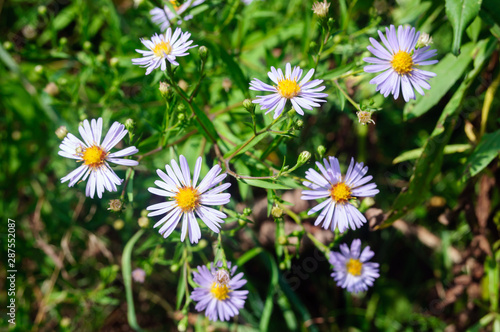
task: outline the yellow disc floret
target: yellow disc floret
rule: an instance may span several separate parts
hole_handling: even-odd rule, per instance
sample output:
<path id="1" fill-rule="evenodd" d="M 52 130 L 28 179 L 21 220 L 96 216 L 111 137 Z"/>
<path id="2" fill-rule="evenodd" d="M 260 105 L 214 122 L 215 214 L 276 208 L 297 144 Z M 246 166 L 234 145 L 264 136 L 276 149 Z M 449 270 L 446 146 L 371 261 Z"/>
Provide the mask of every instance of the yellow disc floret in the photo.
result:
<path id="1" fill-rule="evenodd" d="M 340 182 L 334 185 L 333 185 L 330 191 L 330 195 L 335 202 L 340 203 L 344 203 L 348 201 L 351 197 L 351 191 L 349 186 L 342 182 Z"/>
<path id="2" fill-rule="evenodd" d="M 107 154 L 101 147 L 97 146 L 91 146 L 91 147 L 84 149 L 81 153 L 84 164 L 90 167 L 98 167 L 104 164 Z M 78 150 L 77 148 L 77 152 L 78 154 Z"/>
<path id="3" fill-rule="evenodd" d="M 179 191 L 175 197 L 177 204 L 181 209 L 184 212 L 191 211 L 193 210 L 198 206 L 199 202 L 199 196 L 200 196 L 197 190 L 191 187 L 183 187 L 185 188 L 180 188 Z"/>
<path id="4" fill-rule="evenodd" d="M 175 10 L 176 11 L 177 11 L 179 7 L 178 2 L 174 0 L 170 0 L 170 4 L 171 3 Z"/>
<path id="5" fill-rule="evenodd" d="M 354 276 L 358 276 L 361 275 L 361 272 L 363 264 L 360 260 L 351 258 L 347 261 L 346 265 L 346 269 L 348 273 Z"/>
<path id="6" fill-rule="evenodd" d="M 288 99 L 292 98 L 296 96 L 300 93 L 301 89 L 299 84 L 294 80 L 288 79 L 284 79 L 280 81 L 279 82 L 277 88 L 278 93 L 283 97 L 287 98 Z"/>
<path id="7" fill-rule="evenodd" d="M 407 74 L 411 72 L 413 68 L 413 61 L 412 57 L 408 52 L 402 51 L 398 51 L 393 57 L 393 58 L 391 62 L 392 67 L 398 74 L 403 75 Z"/>
<path id="8" fill-rule="evenodd" d="M 163 57 L 170 54 L 172 50 L 172 48 L 169 42 L 161 41 L 160 43 L 156 44 L 154 48 L 153 49 L 155 56 L 159 57 Z"/>
<path id="9" fill-rule="evenodd" d="M 231 291 L 226 284 L 220 284 L 216 282 L 214 282 L 212 286 L 211 291 L 212 295 L 218 300 L 225 300 L 229 298 L 229 292 L 231 292 Z"/>

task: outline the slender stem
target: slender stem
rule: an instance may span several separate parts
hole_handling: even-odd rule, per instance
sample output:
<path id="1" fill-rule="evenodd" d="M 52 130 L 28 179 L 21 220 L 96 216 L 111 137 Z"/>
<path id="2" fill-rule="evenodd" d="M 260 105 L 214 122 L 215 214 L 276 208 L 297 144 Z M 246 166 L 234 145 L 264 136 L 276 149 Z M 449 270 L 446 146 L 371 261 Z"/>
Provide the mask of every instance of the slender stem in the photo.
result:
<path id="1" fill-rule="evenodd" d="M 204 77 L 205 77 L 204 72 L 205 65 L 205 61 L 202 61 L 201 66 L 199 77 L 199 79 L 195 88 L 191 94 L 191 95 L 189 99 L 189 103 L 191 103 L 196 95 L 201 85 L 201 83 Z"/>
<path id="2" fill-rule="evenodd" d="M 342 89 L 337 80 L 334 81 L 334 82 L 337 87 L 350 103 L 359 111 L 361 111 L 361 109 L 358 103 L 357 103 Z"/>

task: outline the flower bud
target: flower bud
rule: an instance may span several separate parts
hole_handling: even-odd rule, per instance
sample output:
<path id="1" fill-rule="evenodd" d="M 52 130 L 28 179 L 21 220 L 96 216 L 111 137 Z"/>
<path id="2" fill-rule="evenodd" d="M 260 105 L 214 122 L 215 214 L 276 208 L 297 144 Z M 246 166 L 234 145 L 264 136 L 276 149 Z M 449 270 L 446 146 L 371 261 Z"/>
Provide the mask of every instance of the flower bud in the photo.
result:
<path id="1" fill-rule="evenodd" d="M 201 239 L 198 244 L 199 247 L 202 248 L 202 249 L 207 247 L 208 243 L 208 241 L 204 239 Z"/>
<path id="2" fill-rule="evenodd" d="M 38 6 L 37 10 L 40 15 L 44 15 L 47 11 L 47 7 L 42 5 L 40 6 Z"/>
<path id="3" fill-rule="evenodd" d="M 226 93 L 231 89 L 232 85 L 232 81 L 228 78 L 226 78 L 228 77 L 224 78 L 222 82 L 222 86 Z"/>
<path id="4" fill-rule="evenodd" d="M 315 14 L 320 18 L 326 18 L 327 14 L 328 15 L 330 3 L 327 3 L 326 0 L 322 1 L 324 2 L 315 2 L 313 5 L 312 9 L 314 13 Z"/>
<path id="5" fill-rule="evenodd" d="M 312 54 L 316 54 L 318 51 L 318 46 L 316 42 L 315 41 L 311 41 L 309 45 L 309 53 Z"/>
<path id="6" fill-rule="evenodd" d="M 174 94 L 174 92 L 172 88 L 168 83 L 164 82 L 160 82 L 159 85 L 159 90 L 162 97 L 165 101 L 170 101 L 172 98 Z"/>
<path id="7" fill-rule="evenodd" d="M 324 153 L 325 155 L 326 149 L 323 145 L 319 145 L 317 149 L 317 151 L 320 157 L 323 157 Z"/>
<path id="8" fill-rule="evenodd" d="M 7 50 L 7 51 L 12 49 L 13 47 L 13 43 L 9 41 L 5 41 L 3 44 L 4 49 Z"/>
<path id="9" fill-rule="evenodd" d="M 44 68 L 42 65 L 37 65 L 34 67 L 34 71 L 38 74 L 44 73 L 43 72 Z"/>
<path id="10" fill-rule="evenodd" d="M 114 221 L 113 226 L 117 231 L 122 230 L 125 225 L 124 221 L 120 219 L 118 219 Z"/>
<path id="11" fill-rule="evenodd" d="M 71 318 L 67 317 L 63 317 L 60 322 L 60 326 L 63 328 L 68 328 L 71 324 L 71 320 L 72 322 Z"/>
<path id="12" fill-rule="evenodd" d="M 335 20 L 333 18 L 329 18 L 327 22 L 327 26 L 330 31 L 331 29 L 332 31 L 333 27 Z"/>
<path id="13" fill-rule="evenodd" d="M 295 126 L 298 129 L 302 128 L 304 125 L 304 121 L 300 119 L 296 121 Z"/>
<path id="14" fill-rule="evenodd" d="M 45 87 L 43 90 L 49 95 L 53 97 L 59 94 L 59 89 L 57 85 L 53 82 L 49 82 Z"/>
<path id="15" fill-rule="evenodd" d="M 132 131 L 135 126 L 135 121 L 133 119 L 129 118 L 125 121 L 125 123 L 124 124 L 126 129 L 130 132 L 131 131 Z"/>
<path id="16" fill-rule="evenodd" d="M 64 46 L 67 45 L 68 41 L 69 40 L 65 37 L 61 37 L 59 40 L 59 44 L 60 46 Z"/>
<path id="17" fill-rule="evenodd" d="M 116 67 L 118 65 L 119 61 L 120 60 L 116 57 L 112 57 L 109 61 L 111 67 Z"/>
<path id="18" fill-rule="evenodd" d="M 58 138 L 62 140 L 63 139 L 65 138 L 68 133 L 68 131 L 66 127 L 65 126 L 61 126 L 57 129 L 56 129 L 55 133 Z"/>
<path id="19" fill-rule="evenodd" d="M 180 79 L 178 83 L 179 89 L 180 87 L 183 91 L 187 91 L 189 87 L 188 83 L 185 81 L 181 79 L 181 81 Z"/>
<path id="20" fill-rule="evenodd" d="M 206 60 L 208 53 L 208 49 L 204 46 L 200 46 L 199 49 L 199 55 L 202 61 L 204 62 Z"/>
<path id="21" fill-rule="evenodd" d="M 147 228 L 149 225 L 149 218 L 144 216 L 143 216 L 138 219 L 138 225 L 142 228 Z"/>
<path id="22" fill-rule="evenodd" d="M 88 41 L 85 41 L 83 44 L 83 49 L 86 50 L 90 50 L 92 46 L 92 43 Z"/>
<path id="23" fill-rule="evenodd" d="M 122 211 L 123 207 L 123 202 L 119 199 L 113 199 L 109 201 L 109 205 L 108 210 L 109 210 L 113 212 L 118 212 Z"/>
<path id="24" fill-rule="evenodd" d="M 280 218 L 283 216 L 283 209 L 282 209 L 278 206 L 274 206 L 271 211 L 271 214 L 275 219 Z"/>
<path id="25" fill-rule="evenodd" d="M 425 33 L 421 33 L 417 42 L 416 47 L 416 48 L 420 48 L 428 46 L 433 43 L 433 39 L 432 38 L 429 34 Z"/>
<path id="26" fill-rule="evenodd" d="M 243 214 L 244 216 L 248 216 L 252 213 L 252 209 L 248 207 L 247 207 L 243 209 Z"/>
<path id="27" fill-rule="evenodd" d="M 300 166 L 306 163 L 311 157 L 311 153 L 308 151 L 304 151 L 302 152 L 301 152 L 297 160 L 297 165 Z"/>
<path id="28" fill-rule="evenodd" d="M 243 106 L 248 112 L 253 113 L 255 109 L 255 104 L 249 99 L 245 99 L 243 102 Z"/>
<path id="29" fill-rule="evenodd" d="M 34 27 L 30 25 L 27 25 L 22 28 L 22 32 L 23 36 L 27 39 L 32 39 L 36 37 L 37 36 L 37 32 L 35 28 Z"/>
<path id="30" fill-rule="evenodd" d="M 179 115 L 178 113 L 178 121 L 181 122 L 185 120 L 185 115 L 184 113 L 180 113 Z"/>
<path id="31" fill-rule="evenodd" d="M 238 223 L 240 226 L 244 226 L 246 224 L 246 220 L 240 218 L 238 219 Z"/>
<path id="32" fill-rule="evenodd" d="M 283 235 L 280 235 L 277 240 L 280 245 L 284 245 L 288 243 L 287 237 Z"/>
<path id="33" fill-rule="evenodd" d="M 179 104 L 177 107 L 178 112 L 183 113 L 185 112 L 186 108 L 187 107 L 183 104 Z"/>
<path id="34" fill-rule="evenodd" d="M 179 323 L 177 327 L 179 332 L 185 332 L 187 330 L 188 322 L 188 316 L 186 315 Z"/>
<path id="35" fill-rule="evenodd" d="M 282 261 L 279 265 L 279 269 L 281 270 L 285 270 L 286 268 L 286 264 L 283 262 Z"/>
<path id="36" fill-rule="evenodd" d="M 357 114 L 359 122 L 360 123 L 363 125 L 365 125 L 369 123 L 371 123 L 375 124 L 374 120 L 372 119 L 371 118 L 372 112 L 366 111 L 359 111 L 355 114 Z"/>
<path id="37" fill-rule="evenodd" d="M 176 272 L 179 270 L 179 265 L 175 263 L 170 266 L 170 270 L 175 273 Z"/>

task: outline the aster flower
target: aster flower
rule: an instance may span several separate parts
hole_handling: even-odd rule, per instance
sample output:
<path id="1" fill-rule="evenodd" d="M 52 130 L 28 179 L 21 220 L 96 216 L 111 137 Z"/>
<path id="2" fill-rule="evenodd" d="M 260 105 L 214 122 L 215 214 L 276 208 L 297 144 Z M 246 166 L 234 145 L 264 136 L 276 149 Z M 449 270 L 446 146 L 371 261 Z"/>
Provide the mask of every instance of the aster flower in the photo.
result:
<path id="1" fill-rule="evenodd" d="M 143 269 L 139 268 L 137 268 L 132 271 L 132 277 L 134 281 L 140 283 L 144 283 L 146 277 L 146 273 Z"/>
<path id="2" fill-rule="evenodd" d="M 213 262 L 209 270 L 206 266 L 197 266 L 198 272 L 193 272 L 193 279 L 200 287 L 194 289 L 191 295 L 191 299 L 197 303 L 195 309 L 199 312 L 205 310 L 205 316 L 212 321 L 229 321 L 230 318 L 238 314 L 239 310 L 243 308 L 248 292 L 247 290 L 238 290 L 248 282 L 243 279 L 243 273 L 241 272 L 234 276 L 237 266 L 232 266 L 231 262 L 227 262 L 227 268 L 222 267 L 222 262 L 218 262 L 214 268 Z"/>
<path id="3" fill-rule="evenodd" d="M 192 40 L 187 40 L 190 38 L 191 34 L 187 32 L 182 32 L 180 28 L 177 28 L 172 36 L 172 29 L 168 28 L 165 34 L 156 34 L 152 36 L 151 40 L 141 39 L 141 41 L 148 49 L 147 51 L 136 49 L 137 52 L 142 54 L 143 58 L 138 58 L 132 59 L 132 63 L 147 68 L 146 75 L 148 75 L 156 68 L 161 67 L 162 72 L 166 70 L 166 59 L 173 65 L 180 65 L 176 61 L 176 57 L 186 56 L 188 50 L 197 46 L 198 45 L 190 46 L 193 42 Z"/>
<path id="4" fill-rule="evenodd" d="M 197 243 L 201 237 L 201 231 L 197 221 L 196 215 L 213 231 L 217 233 L 227 215 L 206 205 L 223 205 L 229 202 L 231 195 L 227 193 L 220 193 L 230 187 L 230 182 L 214 187 L 228 175 L 225 173 L 220 175 L 221 167 L 215 164 L 201 182 L 197 185 L 202 164 L 202 157 L 197 158 L 192 181 L 188 163 L 182 154 L 179 159 L 180 167 L 175 160 L 165 166 L 167 174 L 158 168 L 157 173 L 161 179 L 154 182 L 160 189 L 153 187 L 148 188 L 148 191 L 156 195 L 171 198 L 166 202 L 155 204 L 147 207 L 150 216 L 165 215 L 154 226 L 154 228 L 164 225 L 158 231 L 165 239 L 173 232 L 182 217 L 182 227 L 181 240 L 183 242 L 188 232 L 191 243 Z"/>
<path id="5" fill-rule="evenodd" d="M 374 177 L 370 176 L 365 176 L 369 167 L 363 167 L 363 163 L 356 163 L 352 157 L 349 167 L 345 176 L 343 177 L 340 170 L 338 159 L 334 157 L 329 157 L 329 160 L 323 159 L 324 165 L 318 162 L 315 162 L 321 173 L 321 174 L 311 168 L 306 172 L 306 179 L 310 181 L 304 181 L 302 184 L 311 190 L 303 190 L 301 198 L 304 200 L 312 200 L 326 198 L 326 200 L 313 208 L 308 213 L 308 215 L 321 211 L 314 224 L 316 226 L 323 222 L 323 228 L 326 229 L 330 228 L 333 232 L 337 227 L 341 233 L 349 228 L 354 229 L 360 228 L 367 221 L 364 215 L 349 201 L 361 197 L 372 197 L 379 192 L 375 183 L 366 184 Z"/>
<path id="6" fill-rule="evenodd" d="M 181 5 L 179 5 L 178 1 L 170 0 L 170 2 L 175 10 L 175 14 L 166 4 L 163 9 L 156 7 L 150 11 L 152 17 L 152 21 L 160 26 L 160 30 L 164 31 L 169 27 L 172 20 L 176 18 L 176 16 L 180 15 L 185 12 L 188 8 L 196 6 L 204 2 L 206 0 L 189 0 L 185 2 Z M 177 24 L 180 25 L 182 21 L 186 21 L 190 20 L 193 16 L 191 15 L 187 15 L 177 21 Z"/>
<path id="7" fill-rule="evenodd" d="M 416 49 L 415 48 L 421 32 L 416 33 L 414 28 L 399 26 L 397 32 L 394 26 L 391 24 L 390 29 L 386 28 L 386 38 L 379 29 L 378 33 L 384 45 L 383 47 L 375 38 L 369 38 L 373 46 L 366 47 L 376 57 L 367 57 L 362 60 L 372 64 L 364 67 L 365 72 L 372 73 L 384 71 L 379 75 L 370 81 L 371 84 L 377 84 L 376 91 L 380 91 L 386 98 L 389 94 L 394 94 L 394 99 L 397 99 L 401 89 L 404 100 L 407 102 L 411 99 L 416 99 L 414 89 L 423 96 L 424 94 L 423 88 L 428 90 L 431 88 L 428 80 L 437 74 L 420 69 L 421 66 L 435 64 L 439 60 L 428 60 L 437 54 L 437 50 L 429 50 L 430 46 Z"/>
<path id="8" fill-rule="evenodd" d="M 352 241 L 350 251 L 347 244 L 340 244 L 340 252 L 331 252 L 329 261 L 334 267 L 334 271 L 331 275 L 337 283 L 338 287 L 346 288 L 348 292 L 352 292 L 357 293 L 366 290 L 373 285 L 375 279 L 379 277 L 379 263 L 367 262 L 375 255 L 368 245 L 361 253 L 361 242 L 358 238 Z"/>
<path id="9" fill-rule="evenodd" d="M 304 71 L 297 66 L 292 69 L 290 63 L 286 63 L 286 67 L 285 76 L 280 68 L 276 70 L 273 66 L 268 74 L 269 77 L 276 85 L 271 86 L 255 78 L 250 84 L 250 90 L 272 92 L 272 94 L 265 96 L 260 96 L 252 102 L 260 105 L 262 110 L 267 110 L 266 114 L 274 110 L 274 119 L 278 118 L 284 109 L 287 100 L 290 100 L 296 112 L 301 115 L 304 115 L 302 108 L 310 110 L 321 105 L 317 103 L 327 101 L 319 98 L 326 98 L 328 94 L 319 92 L 324 90 L 325 86 L 317 86 L 324 81 L 317 79 L 309 82 L 314 73 L 314 69 L 310 69 L 303 79 L 300 80 Z"/>
<path id="10" fill-rule="evenodd" d="M 110 154 L 110 150 L 119 143 L 128 132 L 122 124 L 114 122 L 101 144 L 102 128 L 103 122 L 101 117 L 97 121 L 93 118 L 89 124 L 89 120 L 83 120 L 83 125 L 79 127 L 80 134 L 84 141 L 83 142 L 69 132 L 60 145 L 59 155 L 67 158 L 74 159 L 83 164 L 60 180 L 63 183 L 70 180 L 69 187 L 73 187 L 79 180 L 84 181 L 88 178 L 86 189 L 86 196 L 93 198 L 96 191 L 99 198 L 101 198 L 104 191 L 117 191 L 117 185 L 121 184 L 123 180 L 118 177 L 110 167 L 108 162 L 120 165 L 129 166 L 138 166 L 138 161 L 121 158 L 132 155 L 138 152 L 137 148 L 132 146 Z"/>

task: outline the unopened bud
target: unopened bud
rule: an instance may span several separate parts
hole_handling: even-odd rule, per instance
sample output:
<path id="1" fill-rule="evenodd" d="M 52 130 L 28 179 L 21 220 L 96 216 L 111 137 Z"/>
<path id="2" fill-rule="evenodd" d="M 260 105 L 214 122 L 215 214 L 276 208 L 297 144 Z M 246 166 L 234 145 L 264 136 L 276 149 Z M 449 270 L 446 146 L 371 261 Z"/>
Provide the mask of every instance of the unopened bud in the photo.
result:
<path id="1" fill-rule="evenodd" d="M 106 59 L 105 55 L 101 54 L 98 54 L 96 58 L 97 62 L 102 63 L 104 63 Z"/>
<path id="2" fill-rule="evenodd" d="M 248 207 L 247 207 L 243 209 L 243 214 L 244 216 L 248 216 L 252 213 L 252 209 Z"/>
<path id="3" fill-rule="evenodd" d="M 42 65 L 36 65 L 34 69 L 34 71 L 38 74 L 44 73 L 43 72 L 44 69 Z"/>
<path id="4" fill-rule="evenodd" d="M 271 215 L 275 218 L 281 218 L 283 215 L 283 209 L 282 209 L 278 206 L 274 206 L 271 211 Z"/>
<path id="5" fill-rule="evenodd" d="M 232 81 L 228 78 L 226 78 L 228 77 L 224 78 L 222 82 L 222 86 L 226 93 L 231 89 L 232 85 Z"/>
<path id="6" fill-rule="evenodd" d="M 147 228 L 149 225 L 149 218 L 144 216 L 138 219 L 138 225 L 142 228 Z"/>
<path id="7" fill-rule="evenodd" d="M 302 152 L 301 152 L 297 160 L 297 165 L 301 166 L 302 165 L 306 163 L 311 157 L 312 156 L 310 152 L 308 151 L 304 151 Z"/>
<path id="8" fill-rule="evenodd" d="M 328 15 L 330 3 L 327 3 L 326 0 L 322 1 L 324 2 L 315 2 L 313 5 L 312 9 L 314 13 L 315 14 L 320 18 L 324 18 Z"/>
<path id="9" fill-rule="evenodd" d="M 420 48 L 428 46 L 433 43 L 433 39 L 432 38 L 429 34 L 425 33 L 421 33 L 417 42 L 416 47 L 416 48 Z"/>
<path id="10" fill-rule="evenodd" d="M 201 239 L 198 244 L 198 246 L 202 249 L 207 247 L 208 243 L 208 241 L 204 239 Z"/>
<path id="11" fill-rule="evenodd" d="M 86 50 L 90 50 L 92 46 L 92 43 L 88 41 L 85 41 L 83 44 L 83 49 Z"/>
<path id="12" fill-rule="evenodd" d="M 371 118 L 372 112 L 366 111 L 359 111 L 355 114 L 357 114 L 359 122 L 360 123 L 363 125 L 367 125 L 365 124 L 371 123 L 375 124 L 374 120 Z"/>
<path id="13" fill-rule="evenodd" d="M 207 57 L 208 53 L 208 49 L 204 46 L 200 46 L 199 49 L 199 55 L 202 61 L 205 61 Z"/>
<path id="14" fill-rule="evenodd" d="M 312 54 L 316 54 L 318 50 L 318 46 L 316 42 L 315 41 L 311 41 L 309 45 L 309 53 Z"/>
<path id="15" fill-rule="evenodd" d="M 129 118 L 125 121 L 125 127 L 129 132 L 132 131 L 135 126 L 135 121 L 133 119 Z"/>
<path id="16" fill-rule="evenodd" d="M 181 79 L 180 81 L 179 79 L 178 85 L 183 91 L 187 91 L 189 87 L 188 83 L 185 81 Z"/>
<path id="17" fill-rule="evenodd" d="M 60 326 L 63 328 L 66 328 L 70 326 L 72 320 L 70 319 L 72 318 L 67 317 L 63 317 L 60 322 Z"/>
<path id="18" fill-rule="evenodd" d="M 297 237 L 300 236 L 301 232 L 302 231 L 297 230 L 293 230 L 295 231 L 292 231 L 291 236 Z"/>
<path id="19" fill-rule="evenodd" d="M 326 149 L 323 145 L 319 145 L 317 149 L 317 151 L 320 157 L 323 157 L 324 153 L 325 155 Z"/>
<path id="20" fill-rule="evenodd" d="M 42 5 L 40 6 L 38 6 L 37 10 L 40 15 L 44 15 L 47 11 L 47 7 Z"/>
<path id="21" fill-rule="evenodd" d="M 329 18 L 327 22 L 327 26 L 330 31 L 331 29 L 332 31 L 333 27 L 335 20 L 333 18 Z"/>
<path id="22" fill-rule="evenodd" d="M 283 262 L 282 261 L 279 265 L 279 269 L 281 270 L 285 270 L 286 268 L 286 264 Z"/>
<path id="23" fill-rule="evenodd" d="M 111 67 L 116 67 L 118 65 L 119 61 L 120 60 L 116 57 L 112 57 L 109 61 Z"/>
<path id="24" fill-rule="evenodd" d="M 45 92 L 49 95 L 53 97 L 59 94 L 59 89 L 57 85 L 53 82 L 50 82 L 45 86 L 44 91 Z"/>
<path id="25" fill-rule="evenodd" d="M 245 99 L 243 102 L 243 106 L 248 112 L 253 113 L 255 109 L 255 104 L 249 99 Z"/>
<path id="26" fill-rule="evenodd" d="M 180 113 L 179 115 L 178 113 L 178 121 L 181 122 L 185 120 L 185 115 L 184 113 Z"/>
<path id="27" fill-rule="evenodd" d="M 172 88 L 168 83 L 164 82 L 160 82 L 159 85 L 159 90 L 161 95 L 163 99 L 167 101 L 171 100 L 174 94 L 172 93 L 174 92 Z"/>
<path id="28" fill-rule="evenodd" d="M 288 243 L 287 237 L 283 235 L 282 235 L 278 237 L 278 240 L 277 240 L 280 245 L 284 245 Z"/>
<path id="29" fill-rule="evenodd" d="M 174 265 L 173 263 L 170 267 L 170 270 L 175 273 L 176 272 L 179 270 L 179 265 L 174 263 Z"/>
<path id="30" fill-rule="evenodd" d="M 141 217 L 146 217 L 149 213 L 149 211 L 145 209 L 141 210 L 141 214 L 140 212 Z"/>
<path id="31" fill-rule="evenodd" d="M 304 125 L 304 121 L 299 119 L 299 120 L 296 121 L 295 126 L 298 129 L 302 128 Z"/>
<path id="32" fill-rule="evenodd" d="M 59 40 L 59 42 L 60 46 L 64 46 L 67 45 L 68 41 L 69 40 L 65 37 L 61 37 Z"/>
<path id="33" fill-rule="evenodd" d="M 68 133 L 68 131 L 66 127 L 64 126 L 60 126 L 60 127 L 56 129 L 55 133 L 58 138 L 61 139 L 61 140 L 65 138 Z"/>
<path id="34" fill-rule="evenodd" d="M 123 229 L 123 228 L 125 224 L 123 220 L 119 219 L 118 219 L 114 221 L 113 226 L 115 229 L 115 230 L 119 231 L 119 230 Z"/>
<path id="35" fill-rule="evenodd" d="M 13 47 L 13 43 L 9 41 L 5 41 L 3 44 L 3 46 L 7 51 L 12 49 Z"/>
<path id="36" fill-rule="evenodd" d="M 177 327 L 179 332 L 183 332 L 187 330 L 188 322 L 188 316 L 186 315 L 179 323 Z"/>
<path id="37" fill-rule="evenodd" d="M 30 25 L 25 25 L 27 26 L 23 27 L 22 32 L 23 36 L 28 39 L 32 39 L 36 37 L 37 36 L 37 32 L 35 28 L 34 27 Z"/>
<path id="38" fill-rule="evenodd" d="M 238 219 L 238 223 L 240 226 L 244 226 L 246 224 L 246 220 L 240 218 Z"/>

